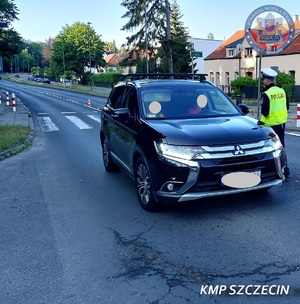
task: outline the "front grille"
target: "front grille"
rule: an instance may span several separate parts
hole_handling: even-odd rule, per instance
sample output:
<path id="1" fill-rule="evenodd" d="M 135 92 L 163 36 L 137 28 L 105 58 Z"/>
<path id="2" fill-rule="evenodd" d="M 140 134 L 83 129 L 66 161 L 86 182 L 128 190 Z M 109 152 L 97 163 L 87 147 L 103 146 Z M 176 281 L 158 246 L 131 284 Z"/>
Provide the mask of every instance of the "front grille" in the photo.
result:
<path id="1" fill-rule="evenodd" d="M 215 146 L 200 146 L 207 153 L 201 153 L 201 158 L 212 160 L 215 159 L 221 159 L 232 158 L 241 159 L 244 157 L 254 157 L 257 155 L 272 152 L 274 148 L 267 146 L 265 140 L 262 141 L 246 143 Z"/>

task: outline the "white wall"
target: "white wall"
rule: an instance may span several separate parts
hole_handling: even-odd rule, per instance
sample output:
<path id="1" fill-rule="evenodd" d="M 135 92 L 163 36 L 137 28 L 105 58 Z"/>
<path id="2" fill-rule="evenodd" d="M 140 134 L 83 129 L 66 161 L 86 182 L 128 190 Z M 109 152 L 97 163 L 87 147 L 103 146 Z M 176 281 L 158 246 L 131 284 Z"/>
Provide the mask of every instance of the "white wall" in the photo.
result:
<path id="1" fill-rule="evenodd" d="M 224 41 L 220 40 L 205 39 L 197 38 L 190 38 L 188 41 L 194 45 L 194 50 L 197 51 L 201 51 L 203 55 L 203 57 L 198 58 L 194 60 L 194 63 L 196 63 L 195 71 L 196 69 L 198 73 L 205 73 L 204 58 L 211 54 L 214 50 L 218 48 Z"/>

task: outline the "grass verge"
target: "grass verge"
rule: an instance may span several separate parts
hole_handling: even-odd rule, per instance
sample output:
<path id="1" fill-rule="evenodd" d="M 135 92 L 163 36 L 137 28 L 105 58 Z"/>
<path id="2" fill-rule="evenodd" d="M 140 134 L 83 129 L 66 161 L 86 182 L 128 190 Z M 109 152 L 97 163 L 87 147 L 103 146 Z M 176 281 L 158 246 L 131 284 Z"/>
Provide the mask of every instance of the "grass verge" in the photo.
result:
<path id="1" fill-rule="evenodd" d="M 2 152 L 6 150 L 19 144 L 24 144 L 22 145 L 28 146 L 27 139 L 31 131 L 31 127 L 12 125 L 3 125 L 5 126 L 0 126 L 0 152 Z"/>

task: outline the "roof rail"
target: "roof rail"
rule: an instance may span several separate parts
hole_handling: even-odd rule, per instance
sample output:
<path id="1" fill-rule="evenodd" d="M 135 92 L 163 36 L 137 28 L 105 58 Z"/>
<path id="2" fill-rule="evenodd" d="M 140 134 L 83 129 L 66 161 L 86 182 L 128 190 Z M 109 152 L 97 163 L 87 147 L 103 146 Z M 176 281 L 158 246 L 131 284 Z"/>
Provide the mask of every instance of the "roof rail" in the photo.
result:
<path id="1" fill-rule="evenodd" d="M 117 75 L 121 77 L 122 81 L 128 80 L 135 80 L 148 78 L 149 79 L 164 79 L 168 78 L 172 79 L 176 78 L 177 79 L 191 79 L 200 80 L 200 82 L 205 81 L 208 74 L 200 74 L 182 73 L 137 73 L 133 74 L 123 74 Z"/>

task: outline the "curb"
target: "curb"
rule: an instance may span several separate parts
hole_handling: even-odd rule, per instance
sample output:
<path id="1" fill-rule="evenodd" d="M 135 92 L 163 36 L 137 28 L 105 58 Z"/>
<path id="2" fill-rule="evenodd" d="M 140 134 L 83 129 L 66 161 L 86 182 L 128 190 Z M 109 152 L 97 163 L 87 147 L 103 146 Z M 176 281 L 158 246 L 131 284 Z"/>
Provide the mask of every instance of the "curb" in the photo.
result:
<path id="1" fill-rule="evenodd" d="M 0 153 L 0 161 L 15 155 L 21 152 L 31 146 L 34 139 L 34 130 L 31 130 L 26 139 L 22 142 L 5 150 L 1 152 Z"/>
<path id="2" fill-rule="evenodd" d="M 29 110 L 20 100 L 21 99 L 17 99 L 18 105 L 22 106 L 27 112 L 28 118 L 28 126 L 31 130 L 25 140 L 1 152 L 0 153 L 0 161 L 15 155 L 21 152 L 31 146 L 34 140 L 35 134 L 35 130 L 33 121 L 32 114 Z"/>

